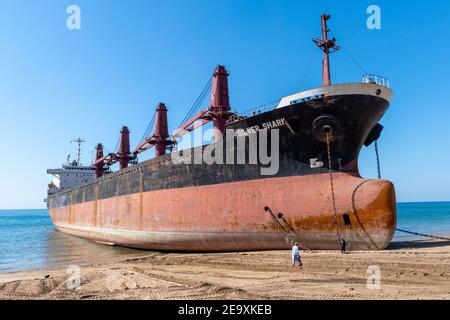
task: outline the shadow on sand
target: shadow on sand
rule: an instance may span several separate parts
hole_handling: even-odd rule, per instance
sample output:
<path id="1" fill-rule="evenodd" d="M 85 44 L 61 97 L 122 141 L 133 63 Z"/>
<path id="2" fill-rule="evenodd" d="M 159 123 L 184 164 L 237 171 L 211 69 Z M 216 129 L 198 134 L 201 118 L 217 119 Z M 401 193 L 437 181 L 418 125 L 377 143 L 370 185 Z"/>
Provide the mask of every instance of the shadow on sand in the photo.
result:
<path id="1" fill-rule="evenodd" d="M 401 241 L 391 242 L 386 249 L 387 250 L 403 249 L 412 248 L 428 248 L 441 247 L 450 246 L 450 241 L 440 240 L 413 240 L 409 241 Z"/>

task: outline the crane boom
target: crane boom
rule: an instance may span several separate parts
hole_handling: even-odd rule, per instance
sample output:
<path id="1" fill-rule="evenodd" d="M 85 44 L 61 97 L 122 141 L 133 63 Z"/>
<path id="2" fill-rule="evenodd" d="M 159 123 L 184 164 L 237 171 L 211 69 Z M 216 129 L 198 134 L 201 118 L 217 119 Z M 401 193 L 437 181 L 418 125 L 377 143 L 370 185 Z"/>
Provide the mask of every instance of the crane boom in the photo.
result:
<path id="1" fill-rule="evenodd" d="M 180 137 L 212 121 L 214 122 L 215 136 L 215 141 L 221 139 L 225 129 L 225 124 L 229 117 L 233 114 L 230 107 L 228 85 L 228 75 L 229 75 L 224 66 L 220 65 L 216 67 L 213 77 L 213 81 L 209 108 L 204 109 L 187 121 L 176 130 L 174 131 L 173 136 L 176 137 Z"/>

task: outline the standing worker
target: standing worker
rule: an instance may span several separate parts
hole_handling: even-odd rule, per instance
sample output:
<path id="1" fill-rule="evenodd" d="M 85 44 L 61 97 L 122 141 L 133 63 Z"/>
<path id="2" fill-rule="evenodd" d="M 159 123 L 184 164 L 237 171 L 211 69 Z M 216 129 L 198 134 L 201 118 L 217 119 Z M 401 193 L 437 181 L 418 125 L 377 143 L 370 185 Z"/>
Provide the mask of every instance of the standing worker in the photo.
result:
<path id="1" fill-rule="evenodd" d="M 347 243 L 346 242 L 342 237 L 340 241 L 341 253 L 344 254 L 346 253 L 346 247 Z"/>
<path id="2" fill-rule="evenodd" d="M 302 266 L 302 262 L 301 261 L 299 248 L 297 242 L 296 242 L 292 248 L 292 266 L 295 266 L 295 264 L 298 260 L 299 263 L 299 267 Z"/>

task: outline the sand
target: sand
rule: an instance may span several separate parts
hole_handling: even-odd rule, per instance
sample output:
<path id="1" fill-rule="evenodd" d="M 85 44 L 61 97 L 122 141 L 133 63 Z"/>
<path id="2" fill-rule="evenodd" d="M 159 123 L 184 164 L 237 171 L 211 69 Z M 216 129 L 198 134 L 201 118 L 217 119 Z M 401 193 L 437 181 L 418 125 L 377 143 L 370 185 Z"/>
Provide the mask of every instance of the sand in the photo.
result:
<path id="1" fill-rule="evenodd" d="M 216 299 L 450 299 L 450 241 L 417 241 L 392 244 L 387 250 L 377 252 L 359 251 L 343 255 L 334 251 L 302 251 L 303 267 L 290 267 L 290 251 L 248 252 L 234 253 L 192 254 L 143 252 L 145 256 L 120 262 L 113 262 L 81 267 L 80 287 L 72 288 L 76 283 L 69 276 L 66 269 L 50 270 L 38 270 L 14 273 L 0 274 L 0 299 Z M 380 289 L 367 288 L 368 267 L 373 265 L 378 266 L 381 272 Z"/>

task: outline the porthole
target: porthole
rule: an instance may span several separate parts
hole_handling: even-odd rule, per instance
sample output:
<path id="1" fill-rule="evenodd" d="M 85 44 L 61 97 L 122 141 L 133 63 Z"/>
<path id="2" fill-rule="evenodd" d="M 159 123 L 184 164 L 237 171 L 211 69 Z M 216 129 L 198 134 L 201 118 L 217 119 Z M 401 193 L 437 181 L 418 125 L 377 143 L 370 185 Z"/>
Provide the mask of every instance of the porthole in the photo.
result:
<path id="1" fill-rule="evenodd" d="M 376 94 L 377 96 L 381 94 L 381 89 L 377 89 Z"/>

